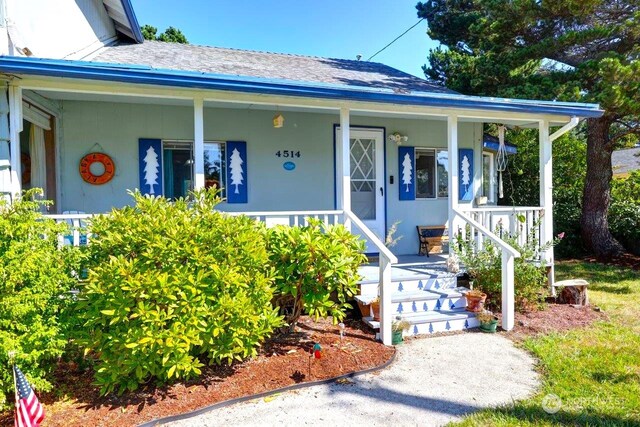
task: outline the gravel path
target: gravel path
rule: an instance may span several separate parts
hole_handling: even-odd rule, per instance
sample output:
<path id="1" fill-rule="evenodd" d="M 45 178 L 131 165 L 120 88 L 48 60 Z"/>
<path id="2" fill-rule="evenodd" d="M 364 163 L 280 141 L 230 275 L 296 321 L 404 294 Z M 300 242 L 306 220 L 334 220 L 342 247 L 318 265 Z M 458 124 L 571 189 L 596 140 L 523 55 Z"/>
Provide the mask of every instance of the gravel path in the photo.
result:
<path id="1" fill-rule="evenodd" d="M 395 362 L 386 370 L 353 378 L 349 384 L 337 384 L 321 385 L 221 408 L 196 417 L 171 424 L 171 427 L 208 426 L 333 425 L 364 425 L 371 426 L 402 425 L 439 426 L 459 419 L 464 415 L 482 408 L 504 404 L 523 398 L 533 393 L 538 385 L 538 377 L 534 370 L 534 359 L 525 352 L 514 347 L 511 341 L 501 336 L 477 333 L 465 333 L 454 335 L 412 340 L 399 347 Z"/>

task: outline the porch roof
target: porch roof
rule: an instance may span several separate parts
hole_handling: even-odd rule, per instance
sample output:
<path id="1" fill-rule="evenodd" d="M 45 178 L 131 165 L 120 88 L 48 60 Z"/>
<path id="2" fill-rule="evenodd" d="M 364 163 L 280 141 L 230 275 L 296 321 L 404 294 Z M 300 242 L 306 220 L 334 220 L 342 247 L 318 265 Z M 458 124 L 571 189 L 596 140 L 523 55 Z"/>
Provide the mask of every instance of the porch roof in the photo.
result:
<path id="1" fill-rule="evenodd" d="M 358 101 L 412 106 L 511 112 L 558 116 L 572 116 L 586 118 L 599 117 L 604 113 L 597 104 L 545 101 L 469 96 L 455 93 L 412 90 L 413 91 L 400 90 L 391 86 L 375 87 L 281 79 L 168 69 L 154 68 L 147 65 L 140 65 L 4 56 L 0 56 L 0 72 L 8 74 L 27 75 L 151 85 L 170 87 L 224 91 L 346 101 Z"/>

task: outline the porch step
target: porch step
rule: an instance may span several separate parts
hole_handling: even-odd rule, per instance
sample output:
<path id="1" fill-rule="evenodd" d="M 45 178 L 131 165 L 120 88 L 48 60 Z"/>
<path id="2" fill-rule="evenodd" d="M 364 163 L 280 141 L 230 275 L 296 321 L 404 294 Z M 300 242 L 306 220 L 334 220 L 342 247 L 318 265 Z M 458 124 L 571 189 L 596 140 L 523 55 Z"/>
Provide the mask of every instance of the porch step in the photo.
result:
<path id="1" fill-rule="evenodd" d="M 411 324 L 410 329 L 402 334 L 405 336 L 423 335 L 443 332 L 458 331 L 478 327 L 479 323 L 474 313 L 468 312 L 463 309 L 456 309 L 452 310 L 442 310 L 426 313 L 410 313 L 400 316 L 405 320 Z M 369 317 L 362 320 L 374 329 L 379 330 L 380 324 Z"/>
<path id="2" fill-rule="evenodd" d="M 406 278 L 398 277 L 392 277 L 392 281 L 394 292 L 410 292 L 430 290 L 438 290 L 451 289 L 457 287 L 457 274 L 449 273 L 439 273 L 427 275 L 418 275 Z M 378 280 L 368 280 L 359 282 L 360 288 L 361 295 L 378 294 Z"/>
<path id="3" fill-rule="evenodd" d="M 421 290 L 409 292 L 394 292 L 391 297 L 391 309 L 393 314 L 426 313 L 443 310 L 452 310 L 466 307 L 466 298 L 459 292 L 466 288 L 455 288 L 436 291 L 432 290 Z M 368 304 L 377 297 L 377 293 L 376 294 L 360 295 L 355 296 L 356 300 L 364 304 Z"/>

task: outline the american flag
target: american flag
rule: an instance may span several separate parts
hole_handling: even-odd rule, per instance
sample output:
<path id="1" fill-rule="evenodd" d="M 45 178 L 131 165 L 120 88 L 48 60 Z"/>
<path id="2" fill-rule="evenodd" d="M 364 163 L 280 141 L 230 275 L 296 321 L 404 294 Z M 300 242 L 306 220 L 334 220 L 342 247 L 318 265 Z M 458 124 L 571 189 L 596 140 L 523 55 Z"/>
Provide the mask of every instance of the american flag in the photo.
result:
<path id="1" fill-rule="evenodd" d="M 16 385 L 16 408 L 15 427 L 38 427 L 44 418 L 44 410 L 33 390 L 27 381 L 24 375 L 17 366 L 13 366 Z"/>

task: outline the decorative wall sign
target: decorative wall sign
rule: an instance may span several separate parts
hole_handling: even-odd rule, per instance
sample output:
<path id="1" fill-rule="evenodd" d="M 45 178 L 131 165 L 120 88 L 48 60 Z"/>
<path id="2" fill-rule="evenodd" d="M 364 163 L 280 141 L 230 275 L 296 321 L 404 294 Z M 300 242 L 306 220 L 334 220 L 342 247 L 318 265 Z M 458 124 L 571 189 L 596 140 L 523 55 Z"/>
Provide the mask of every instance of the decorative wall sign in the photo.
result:
<path id="1" fill-rule="evenodd" d="M 473 198 L 473 186 L 474 172 L 473 149 L 459 149 L 459 155 L 458 164 L 459 172 L 458 176 L 459 184 L 459 201 L 471 201 Z"/>
<path id="2" fill-rule="evenodd" d="M 398 148 L 398 158 L 399 164 L 398 168 L 400 177 L 398 181 L 399 189 L 399 200 L 415 200 L 415 147 L 406 147 L 402 146 Z"/>
<path id="3" fill-rule="evenodd" d="M 226 144 L 226 158 L 227 168 L 226 187 L 227 203 L 248 203 L 247 174 L 247 157 L 246 142 L 242 141 L 228 141 Z"/>
<path id="4" fill-rule="evenodd" d="M 296 168 L 296 164 L 294 162 L 288 161 L 283 164 L 283 168 L 288 171 L 292 171 Z"/>
<path id="5" fill-rule="evenodd" d="M 115 165 L 111 157 L 103 153 L 89 153 L 80 160 L 79 171 L 82 178 L 85 182 L 95 185 L 101 185 L 110 181 L 113 177 L 115 173 Z M 91 170 L 91 165 L 95 163 L 102 163 L 104 170 L 103 174 L 98 175 L 94 174 Z"/>
<path id="6" fill-rule="evenodd" d="M 159 139 L 139 139 L 139 167 L 140 193 L 147 195 L 162 195 L 162 191 L 163 187 L 162 182 L 162 141 Z"/>

